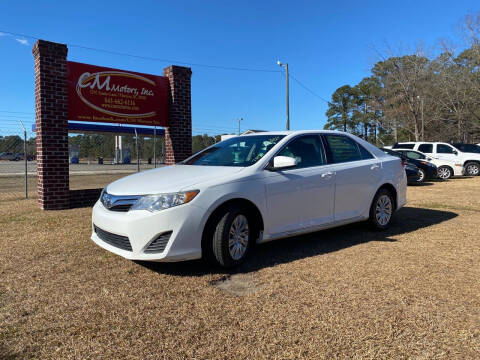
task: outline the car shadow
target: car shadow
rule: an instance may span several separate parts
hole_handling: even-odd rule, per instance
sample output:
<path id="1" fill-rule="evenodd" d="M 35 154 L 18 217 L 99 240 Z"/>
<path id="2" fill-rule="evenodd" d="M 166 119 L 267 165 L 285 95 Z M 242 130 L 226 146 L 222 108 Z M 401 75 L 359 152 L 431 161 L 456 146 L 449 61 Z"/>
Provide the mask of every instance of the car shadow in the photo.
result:
<path id="1" fill-rule="evenodd" d="M 256 246 L 246 261 L 240 266 L 231 270 L 219 270 L 201 260 L 173 263 L 137 262 L 138 264 L 158 273 L 182 276 L 201 276 L 207 274 L 230 274 L 254 272 L 261 269 L 295 261 L 301 259 L 333 252 L 372 241 L 387 242 L 396 242 L 395 236 L 407 233 L 455 218 L 459 215 L 449 211 L 410 207 L 405 207 L 397 212 L 390 228 L 385 231 L 371 231 L 366 223 L 357 223 L 294 237 L 274 241 Z"/>
<path id="2" fill-rule="evenodd" d="M 420 187 L 423 186 L 430 186 L 434 185 L 429 179 L 429 182 L 415 183 L 408 183 L 408 186 Z"/>

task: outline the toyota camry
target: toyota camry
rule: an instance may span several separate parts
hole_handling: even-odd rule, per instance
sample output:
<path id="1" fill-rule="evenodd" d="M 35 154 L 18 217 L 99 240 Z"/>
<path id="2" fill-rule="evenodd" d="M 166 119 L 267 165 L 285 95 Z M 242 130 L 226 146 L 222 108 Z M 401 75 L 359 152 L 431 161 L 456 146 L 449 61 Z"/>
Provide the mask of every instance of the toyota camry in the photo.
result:
<path id="1" fill-rule="evenodd" d="M 105 249 L 128 259 L 150 261 L 178 261 L 205 258 L 217 265 L 227 268 L 241 264 L 255 244 L 361 221 L 368 221 L 373 228 L 383 230 L 389 226 L 396 211 L 406 203 L 406 176 L 401 160 L 386 154 L 371 144 L 350 134 L 333 131 L 292 131 L 288 132 L 268 132 L 234 137 L 213 145 L 178 164 L 150 170 L 125 177 L 108 185 L 93 208 L 92 221 L 92 240 Z"/>

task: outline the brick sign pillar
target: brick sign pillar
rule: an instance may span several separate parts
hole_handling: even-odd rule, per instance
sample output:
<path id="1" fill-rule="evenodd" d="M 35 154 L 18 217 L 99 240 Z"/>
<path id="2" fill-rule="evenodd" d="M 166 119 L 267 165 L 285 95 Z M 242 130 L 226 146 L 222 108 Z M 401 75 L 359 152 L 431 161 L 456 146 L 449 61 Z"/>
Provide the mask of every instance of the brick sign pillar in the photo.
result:
<path id="1" fill-rule="evenodd" d="M 36 126 L 38 189 L 38 201 L 41 208 L 47 210 L 68 209 L 70 204 L 69 181 L 68 123 L 66 80 L 67 70 L 66 64 L 67 52 L 67 45 L 40 40 L 35 43 L 32 51 L 34 56 L 35 72 L 35 100 Z"/>
<path id="2" fill-rule="evenodd" d="M 166 164 L 174 164 L 188 158 L 192 152 L 192 130 L 191 107 L 191 69 L 186 67 L 176 66 L 170 66 L 164 69 L 163 75 L 169 79 L 169 105 L 170 109 L 169 126 L 165 132 L 165 160 Z"/>

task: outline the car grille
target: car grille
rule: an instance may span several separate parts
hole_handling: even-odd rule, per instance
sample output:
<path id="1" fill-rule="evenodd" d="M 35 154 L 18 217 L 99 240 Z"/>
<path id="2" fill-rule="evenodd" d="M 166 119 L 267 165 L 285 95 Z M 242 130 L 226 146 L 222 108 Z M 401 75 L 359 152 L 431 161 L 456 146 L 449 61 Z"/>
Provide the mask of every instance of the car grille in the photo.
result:
<path id="1" fill-rule="evenodd" d="M 159 235 L 156 239 L 151 242 L 145 250 L 144 252 L 147 253 L 159 253 L 163 252 L 166 246 L 167 245 L 172 233 L 172 231 L 168 231 L 170 232 L 163 233 Z"/>
<path id="2" fill-rule="evenodd" d="M 103 205 L 106 209 L 110 211 L 123 212 L 128 212 L 131 207 L 141 196 L 135 195 L 113 195 L 108 193 L 104 190 L 101 195 L 100 200 Z"/>
<path id="3" fill-rule="evenodd" d="M 94 225 L 94 230 L 98 237 L 103 241 L 115 247 L 128 251 L 132 251 L 132 248 L 128 237 L 115 234 L 106 231 Z"/>

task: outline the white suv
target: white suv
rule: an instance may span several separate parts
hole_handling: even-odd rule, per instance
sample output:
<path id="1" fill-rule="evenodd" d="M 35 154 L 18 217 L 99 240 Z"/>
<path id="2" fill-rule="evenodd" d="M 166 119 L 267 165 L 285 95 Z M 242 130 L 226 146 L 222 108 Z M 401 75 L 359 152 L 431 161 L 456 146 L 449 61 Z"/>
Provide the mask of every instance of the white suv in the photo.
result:
<path id="1" fill-rule="evenodd" d="M 452 161 L 463 166 L 464 168 L 464 175 L 472 176 L 476 176 L 480 174 L 480 154 L 463 152 L 457 148 L 450 144 L 441 142 L 403 142 L 401 143 L 397 143 L 392 146 L 392 149 L 410 149 L 419 151 L 432 157 L 433 158 L 444 159 Z"/>

